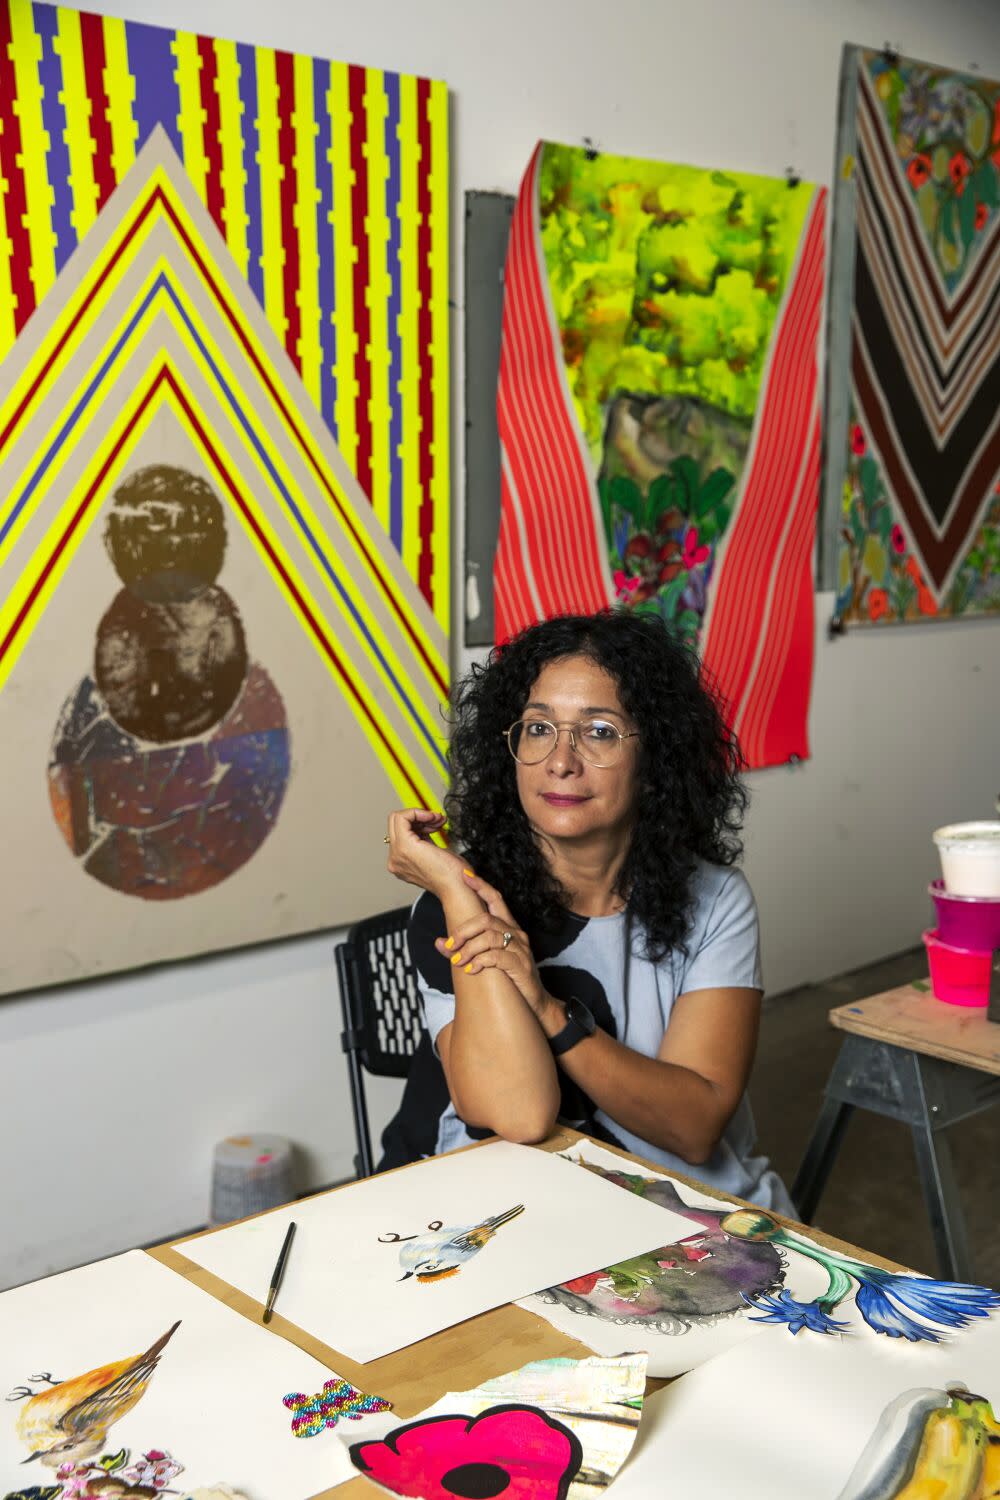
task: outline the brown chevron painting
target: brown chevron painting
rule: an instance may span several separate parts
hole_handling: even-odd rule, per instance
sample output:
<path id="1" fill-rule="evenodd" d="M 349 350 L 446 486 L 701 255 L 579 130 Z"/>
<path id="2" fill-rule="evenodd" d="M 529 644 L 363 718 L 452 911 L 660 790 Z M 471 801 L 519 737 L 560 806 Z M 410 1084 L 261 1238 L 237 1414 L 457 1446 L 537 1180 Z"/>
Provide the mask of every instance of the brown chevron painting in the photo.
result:
<path id="1" fill-rule="evenodd" d="M 823 583 L 837 592 L 837 615 L 848 625 L 935 620 L 1000 613 L 1000 83 L 853 46 L 844 52 L 830 319 Z"/>

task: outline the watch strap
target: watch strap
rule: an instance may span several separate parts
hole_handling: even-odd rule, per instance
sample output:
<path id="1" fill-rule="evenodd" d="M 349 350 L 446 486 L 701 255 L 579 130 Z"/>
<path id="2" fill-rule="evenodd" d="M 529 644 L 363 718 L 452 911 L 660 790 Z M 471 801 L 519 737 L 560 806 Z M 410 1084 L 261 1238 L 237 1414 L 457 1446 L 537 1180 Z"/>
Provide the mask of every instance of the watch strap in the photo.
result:
<path id="1" fill-rule="evenodd" d="M 559 1057 L 595 1032 L 596 1021 L 588 1007 L 574 997 L 567 1004 L 567 1021 L 563 1028 L 550 1039 L 550 1048 L 554 1056 Z"/>

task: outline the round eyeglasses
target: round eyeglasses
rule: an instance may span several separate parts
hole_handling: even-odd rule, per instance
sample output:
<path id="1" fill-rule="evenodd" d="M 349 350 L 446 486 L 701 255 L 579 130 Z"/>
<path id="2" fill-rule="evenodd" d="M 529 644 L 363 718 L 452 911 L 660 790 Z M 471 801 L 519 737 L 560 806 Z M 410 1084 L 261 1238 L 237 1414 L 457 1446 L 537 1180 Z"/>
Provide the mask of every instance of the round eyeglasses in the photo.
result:
<path id="1" fill-rule="evenodd" d="M 638 737 L 638 731 L 623 732 L 613 723 L 601 718 L 590 718 L 559 724 L 543 719 L 525 719 L 517 721 L 504 732 L 511 753 L 518 762 L 525 765 L 539 764 L 547 758 L 557 745 L 560 732 L 566 730 L 571 748 L 584 759 L 595 766 L 608 767 L 620 759 L 623 740 Z"/>

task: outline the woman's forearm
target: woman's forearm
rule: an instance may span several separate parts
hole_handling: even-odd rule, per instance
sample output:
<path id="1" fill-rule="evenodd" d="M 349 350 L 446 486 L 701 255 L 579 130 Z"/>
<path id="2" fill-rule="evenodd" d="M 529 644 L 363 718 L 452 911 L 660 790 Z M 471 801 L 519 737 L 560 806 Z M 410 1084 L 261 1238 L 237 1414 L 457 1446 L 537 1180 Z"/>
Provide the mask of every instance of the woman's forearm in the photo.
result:
<path id="1" fill-rule="evenodd" d="M 624 1046 L 599 1029 L 590 1037 L 580 1042 L 560 1059 L 563 1069 L 604 1113 L 634 1135 L 695 1165 L 705 1162 L 712 1154 L 733 1110 L 718 1086 L 687 1067 L 643 1055 Z M 542 1019 L 547 1036 L 554 1036 L 565 1022 L 565 1012 L 556 1004 Z"/>
<path id="2" fill-rule="evenodd" d="M 496 969 L 472 975 L 456 964 L 453 975 L 456 1004 L 454 1021 L 448 1029 L 442 1056 L 455 1109 L 466 1124 L 491 1130 L 506 1139 L 523 1142 L 542 1140 L 550 1131 L 558 1113 L 560 1091 L 557 1069 L 540 1023 L 509 977 Z M 441 895 L 448 930 L 452 932 L 482 907 L 478 897 L 466 887 L 447 891 Z"/>

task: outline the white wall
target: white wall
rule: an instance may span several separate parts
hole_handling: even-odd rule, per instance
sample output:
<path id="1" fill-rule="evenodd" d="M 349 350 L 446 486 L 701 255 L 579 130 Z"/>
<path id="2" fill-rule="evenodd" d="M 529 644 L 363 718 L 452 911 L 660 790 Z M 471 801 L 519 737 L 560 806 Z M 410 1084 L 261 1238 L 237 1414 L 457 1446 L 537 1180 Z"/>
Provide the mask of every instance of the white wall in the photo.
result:
<path id="1" fill-rule="evenodd" d="M 994 0 L 622 0 L 364 0 L 89 0 L 93 8 L 133 18 L 444 78 L 453 92 L 454 297 L 461 298 L 461 196 L 470 189 L 513 191 L 537 137 L 594 142 L 608 150 L 781 174 L 790 165 L 808 179 L 830 181 L 839 50 L 844 40 L 896 45 L 908 54 L 1000 77 L 1000 32 Z M 305 1181 L 318 1185 L 350 1174 L 353 1143 L 330 949 L 332 934 L 47 993 L 0 999 L 1 1286 L 200 1224 L 205 1219 L 212 1144 L 225 1133 L 252 1128 L 279 1130 L 301 1145 Z M 929 911 L 924 886 L 935 870 L 928 832 L 948 819 L 990 815 L 999 785 L 1000 622 L 899 628 L 827 643 L 823 633 L 833 598 L 820 595 L 810 763 L 754 774 L 748 869 L 762 912 L 768 980 L 772 992 L 853 967 L 916 944 Z M 454 320 L 456 476 L 461 477 L 461 311 Z M 373 1096 L 374 1125 L 386 1119 L 398 1089 L 389 1083 Z"/>

